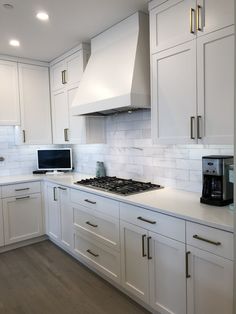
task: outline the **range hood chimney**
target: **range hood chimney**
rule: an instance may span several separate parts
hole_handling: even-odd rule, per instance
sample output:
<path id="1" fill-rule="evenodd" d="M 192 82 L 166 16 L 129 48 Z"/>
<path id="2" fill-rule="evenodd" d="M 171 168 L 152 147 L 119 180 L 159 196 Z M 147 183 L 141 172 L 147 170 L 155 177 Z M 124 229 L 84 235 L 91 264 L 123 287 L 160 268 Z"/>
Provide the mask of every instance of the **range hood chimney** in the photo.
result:
<path id="1" fill-rule="evenodd" d="M 77 93 L 72 104 L 72 115 L 90 115 L 94 116 L 111 114 L 117 112 L 134 110 L 144 108 L 150 108 L 150 78 L 149 38 L 148 17 L 145 13 L 137 12 L 128 18 L 115 25 L 91 40 L 91 56 L 88 63 L 79 86 Z"/>

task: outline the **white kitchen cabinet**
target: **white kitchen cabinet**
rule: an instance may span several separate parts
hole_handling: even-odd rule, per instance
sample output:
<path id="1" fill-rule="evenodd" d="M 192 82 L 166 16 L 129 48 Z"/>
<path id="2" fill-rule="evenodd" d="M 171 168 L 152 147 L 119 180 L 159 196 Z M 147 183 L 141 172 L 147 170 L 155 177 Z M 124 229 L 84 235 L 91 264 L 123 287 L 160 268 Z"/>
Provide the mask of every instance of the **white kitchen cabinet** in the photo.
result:
<path id="1" fill-rule="evenodd" d="M 150 14 L 150 44 L 151 54 L 155 53 L 159 51 L 167 49 L 191 40 L 196 37 L 195 26 L 195 16 L 196 0 L 177 0 L 161 1 L 159 0 L 150 2 L 149 6 Z"/>
<path id="2" fill-rule="evenodd" d="M 149 240 L 151 243 L 149 266 L 150 297 L 150 305 L 158 312 L 164 314 L 186 314 L 186 295 L 185 250 L 185 244 L 168 238 L 152 232 L 149 232 Z"/>
<path id="3" fill-rule="evenodd" d="M 186 314 L 186 288 L 185 265 L 185 244 L 158 234 L 122 221 L 121 222 L 121 238 L 122 284 L 124 288 L 148 304 L 159 313 L 164 314 Z"/>
<path id="4" fill-rule="evenodd" d="M 218 30 L 234 24 L 234 0 L 197 0 L 197 7 L 196 11 L 197 17 L 197 36 L 201 36 Z"/>
<path id="5" fill-rule="evenodd" d="M 47 210 L 47 232 L 49 236 L 60 244 L 68 249 L 70 249 L 72 245 L 73 237 L 73 222 L 72 209 L 70 205 L 69 189 L 65 187 L 51 184 L 47 184 L 46 190 L 47 196 L 47 202 L 46 206 Z"/>
<path id="6" fill-rule="evenodd" d="M 52 65 L 50 70 L 51 76 L 51 87 L 52 91 L 51 95 L 52 107 L 53 137 L 53 144 L 81 144 L 100 143 L 104 142 L 104 119 L 102 118 L 87 117 L 73 116 L 71 112 L 71 108 L 74 98 L 79 87 L 80 82 L 89 57 L 89 48 L 83 44 L 80 48 L 80 50 L 63 59 Z"/>
<path id="7" fill-rule="evenodd" d="M 233 144 L 234 124 L 234 92 L 235 88 L 234 79 L 234 31 L 233 27 L 229 27 L 222 30 L 204 36 L 197 39 L 197 48 L 198 92 L 198 108 L 199 130 L 198 139 L 204 144 Z"/>
<path id="8" fill-rule="evenodd" d="M 34 145 L 35 144 L 51 144 L 52 142 L 50 103 L 49 80 L 49 73 L 47 67 L 24 64 L 19 64 L 19 78 L 20 94 L 21 116 L 21 126 L 20 130 L 22 133 L 22 142 L 28 144 Z"/>
<path id="9" fill-rule="evenodd" d="M 20 109 L 19 96 L 18 77 L 17 64 L 16 62 L 6 61 L 0 60 L 0 83 L 1 81 L 0 88 L 0 125 L 20 125 Z"/>
<path id="10" fill-rule="evenodd" d="M 213 254 L 188 245 L 187 247 L 188 253 L 188 269 L 189 277 L 187 281 L 187 307 L 188 305 L 187 313 L 190 314 L 233 314 L 233 262 Z"/>
<path id="11" fill-rule="evenodd" d="M 149 6 L 150 16 L 150 44 L 151 54 L 168 49 L 207 34 L 224 28 L 234 24 L 234 0 L 228 0 L 224 1 L 220 0 L 170 0 L 166 1 L 160 0 L 155 0 L 150 2 Z"/>
<path id="12" fill-rule="evenodd" d="M 121 259 L 122 279 L 122 283 L 123 287 L 139 298 L 144 302 L 149 303 L 149 277 L 148 262 L 146 250 L 146 242 L 148 235 L 147 231 L 144 229 L 125 222 L 121 221 Z"/>
<path id="13" fill-rule="evenodd" d="M 56 92 L 53 92 L 52 97 L 52 104 L 53 126 L 53 143 L 56 144 L 64 144 L 69 142 L 68 132 L 69 128 L 69 122 L 68 115 L 69 115 L 67 103 L 67 96 L 65 91 L 64 90 L 60 90 Z"/>
<path id="14" fill-rule="evenodd" d="M 152 136 L 155 143 L 184 144 L 196 143 L 195 129 L 196 123 L 195 119 L 196 113 L 196 43 L 194 40 L 174 48 L 152 55 Z"/>
<path id="15" fill-rule="evenodd" d="M 2 201 L 0 198 L 0 247 L 4 246 L 4 233 L 3 218 L 3 212 L 2 205 Z"/>
<path id="16" fill-rule="evenodd" d="M 42 207 L 41 194 L 39 193 L 22 196 L 7 198 L 3 199 L 3 206 L 4 228 L 5 243 L 6 245 L 29 239 L 43 235 L 43 220 Z"/>

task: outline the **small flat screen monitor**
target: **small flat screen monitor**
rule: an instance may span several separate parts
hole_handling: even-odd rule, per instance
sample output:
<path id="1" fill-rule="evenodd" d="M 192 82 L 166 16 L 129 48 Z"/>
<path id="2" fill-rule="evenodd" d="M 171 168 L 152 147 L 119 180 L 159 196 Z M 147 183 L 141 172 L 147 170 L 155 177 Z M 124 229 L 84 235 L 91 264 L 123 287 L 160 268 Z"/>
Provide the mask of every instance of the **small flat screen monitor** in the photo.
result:
<path id="1" fill-rule="evenodd" d="M 37 155 L 38 169 L 41 170 L 57 171 L 58 170 L 72 170 L 72 155 L 71 150 L 70 148 L 67 148 L 63 149 L 47 149 L 49 150 L 43 149 L 37 150 Z"/>

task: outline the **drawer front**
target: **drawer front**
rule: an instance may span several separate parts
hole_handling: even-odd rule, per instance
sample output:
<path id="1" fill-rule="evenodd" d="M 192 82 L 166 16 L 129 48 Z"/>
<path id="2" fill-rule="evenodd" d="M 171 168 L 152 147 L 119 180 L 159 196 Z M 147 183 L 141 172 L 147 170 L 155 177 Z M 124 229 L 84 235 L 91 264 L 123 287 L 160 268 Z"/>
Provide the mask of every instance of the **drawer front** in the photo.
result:
<path id="1" fill-rule="evenodd" d="M 112 250 L 107 247 L 100 244 L 96 242 L 89 240 L 83 233 L 75 232 L 74 235 L 74 252 L 77 256 L 81 258 L 87 263 L 91 266 L 103 273 L 110 278 L 115 281 L 120 282 L 120 254 L 117 252 Z"/>
<path id="2" fill-rule="evenodd" d="M 75 205 L 73 208 L 73 225 L 78 231 L 81 230 L 86 232 L 89 238 L 99 242 L 117 250 L 119 250 L 120 245 L 119 244 L 119 220 L 109 216 L 107 216 L 98 212 L 94 215 L 88 213 L 88 209 L 86 207 L 79 205 Z"/>
<path id="3" fill-rule="evenodd" d="M 29 182 L 25 183 L 21 183 L 19 184 L 7 185 L 2 187 L 2 196 L 3 198 L 10 197 L 18 196 L 35 193 L 40 193 L 41 191 L 41 189 L 40 182 Z"/>
<path id="4" fill-rule="evenodd" d="M 71 201 L 74 203 L 79 204 L 92 209 L 96 210 L 113 217 L 119 218 L 119 202 L 103 197 L 90 193 L 85 192 L 83 191 L 75 190 L 71 190 Z"/>
<path id="5" fill-rule="evenodd" d="M 139 207 L 122 203 L 120 203 L 120 218 L 123 220 L 146 229 L 163 235 L 182 242 L 185 242 L 185 221 L 183 220 L 168 216 L 168 215 L 158 213 Z"/>
<path id="6" fill-rule="evenodd" d="M 220 230 L 194 223 L 187 222 L 186 229 L 187 227 L 187 244 L 188 244 L 201 249 L 212 253 L 219 256 L 233 260 L 233 234 L 225 231 Z"/>

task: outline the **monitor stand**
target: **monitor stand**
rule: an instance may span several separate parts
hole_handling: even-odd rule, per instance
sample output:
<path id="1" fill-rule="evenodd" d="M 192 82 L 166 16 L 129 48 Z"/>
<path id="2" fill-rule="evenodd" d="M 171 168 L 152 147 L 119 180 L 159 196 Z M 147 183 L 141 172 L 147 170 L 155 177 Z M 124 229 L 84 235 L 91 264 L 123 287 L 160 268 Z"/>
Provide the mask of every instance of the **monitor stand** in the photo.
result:
<path id="1" fill-rule="evenodd" d="M 46 172 L 46 175 L 62 175 L 65 173 L 61 171 L 60 172 L 56 170 L 53 171 L 52 172 L 50 171 Z"/>

